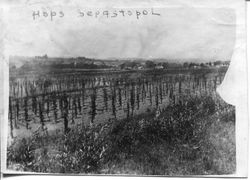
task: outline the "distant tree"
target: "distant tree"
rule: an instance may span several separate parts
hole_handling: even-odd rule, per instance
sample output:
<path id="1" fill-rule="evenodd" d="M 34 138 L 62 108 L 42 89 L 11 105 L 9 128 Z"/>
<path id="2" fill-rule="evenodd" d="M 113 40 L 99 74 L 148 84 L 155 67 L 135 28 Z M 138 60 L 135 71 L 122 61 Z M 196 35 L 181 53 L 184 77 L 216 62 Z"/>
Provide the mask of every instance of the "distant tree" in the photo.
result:
<path id="1" fill-rule="evenodd" d="M 214 63 L 215 67 L 217 65 L 221 65 L 222 63 L 222 61 L 215 61 Z"/>
<path id="2" fill-rule="evenodd" d="M 187 68 L 188 66 L 189 68 L 189 63 L 188 62 L 184 62 L 183 67 Z"/>
<path id="3" fill-rule="evenodd" d="M 163 62 L 165 63 L 162 63 L 163 68 L 165 69 L 169 67 L 169 64 L 167 62 Z"/>
<path id="4" fill-rule="evenodd" d="M 131 68 L 133 68 L 137 67 L 138 63 L 133 61 L 130 63 Z"/>
<path id="5" fill-rule="evenodd" d="M 230 61 L 224 61 L 225 66 L 226 65 L 230 65 Z"/>
<path id="6" fill-rule="evenodd" d="M 155 67 L 155 63 L 152 61 L 146 61 L 145 66 L 146 64 L 146 68 L 154 68 Z"/>
<path id="7" fill-rule="evenodd" d="M 121 64 L 120 67 L 121 69 L 125 69 L 125 65 L 126 67 L 125 63 Z"/>
<path id="8" fill-rule="evenodd" d="M 205 64 L 204 63 L 200 63 L 201 68 L 202 67 L 205 67 Z"/>
<path id="9" fill-rule="evenodd" d="M 191 68 L 195 66 L 196 66 L 200 65 L 196 63 L 190 63 L 189 66 L 189 68 Z"/>
<path id="10" fill-rule="evenodd" d="M 170 68 L 179 68 L 183 67 L 183 64 L 179 63 L 169 63 L 168 66 Z"/>
<path id="11" fill-rule="evenodd" d="M 48 59 L 48 55 L 46 53 L 43 57 L 43 58 Z"/>
<path id="12" fill-rule="evenodd" d="M 10 69 L 15 70 L 16 69 L 16 65 L 12 65 L 11 67 L 10 65 Z"/>
<path id="13" fill-rule="evenodd" d="M 120 65 L 120 68 L 123 69 L 128 68 L 132 68 L 132 69 L 138 66 L 139 63 L 138 63 L 134 61 L 130 62 L 126 62 Z"/>

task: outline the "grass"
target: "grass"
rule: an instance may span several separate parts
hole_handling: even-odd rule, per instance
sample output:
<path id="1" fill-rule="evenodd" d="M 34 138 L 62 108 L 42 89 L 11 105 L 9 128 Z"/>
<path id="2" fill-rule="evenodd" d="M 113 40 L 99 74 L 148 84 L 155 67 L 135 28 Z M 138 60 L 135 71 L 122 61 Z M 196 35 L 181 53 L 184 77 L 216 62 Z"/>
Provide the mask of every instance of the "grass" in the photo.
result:
<path id="1" fill-rule="evenodd" d="M 158 175 L 193 175 L 216 174 L 229 174 L 234 173 L 236 166 L 235 153 L 235 111 L 233 107 L 222 102 L 218 97 L 206 96 L 200 97 L 183 97 L 183 102 L 175 105 L 170 105 L 159 112 L 158 110 L 149 110 L 143 114 L 121 120 L 111 120 L 103 125 L 83 126 L 78 126 L 65 135 L 62 135 L 41 133 L 21 141 L 16 141 L 8 147 L 8 168 L 17 170 L 26 171 L 55 173 L 114 174 Z"/>

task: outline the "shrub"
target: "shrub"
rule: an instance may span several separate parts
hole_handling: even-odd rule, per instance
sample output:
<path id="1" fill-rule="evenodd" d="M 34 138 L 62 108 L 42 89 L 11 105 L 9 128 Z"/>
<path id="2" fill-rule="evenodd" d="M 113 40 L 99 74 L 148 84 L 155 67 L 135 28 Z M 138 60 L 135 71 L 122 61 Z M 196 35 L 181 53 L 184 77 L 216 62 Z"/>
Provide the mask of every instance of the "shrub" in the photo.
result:
<path id="1" fill-rule="evenodd" d="M 97 172 L 103 159 L 105 152 L 106 148 L 105 139 L 105 130 L 102 126 L 98 125 L 99 126 L 82 126 L 78 128 L 71 130 L 66 136 L 65 134 L 64 145 L 61 150 L 62 152 L 61 161 L 63 165 L 63 172 L 75 172 L 81 170 L 81 172 L 89 173 L 90 172 Z"/>
<path id="2" fill-rule="evenodd" d="M 7 165 L 10 165 L 10 162 L 19 163 L 24 165 L 25 169 L 32 167 L 33 165 L 35 150 L 34 141 L 33 143 L 32 139 L 26 139 L 24 138 L 20 141 L 15 140 L 7 149 L 7 156 L 8 158 Z"/>

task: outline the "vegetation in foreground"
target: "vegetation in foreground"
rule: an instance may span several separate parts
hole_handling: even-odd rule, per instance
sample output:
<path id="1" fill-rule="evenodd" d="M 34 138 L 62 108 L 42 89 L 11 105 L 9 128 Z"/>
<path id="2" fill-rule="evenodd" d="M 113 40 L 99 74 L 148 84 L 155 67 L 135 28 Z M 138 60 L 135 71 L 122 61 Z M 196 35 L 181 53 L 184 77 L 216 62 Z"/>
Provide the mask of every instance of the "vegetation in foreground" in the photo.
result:
<path id="1" fill-rule="evenodd" d="M 236 167 L 235 136 L 235 111 L 233 107 L 222 102 L 218 97 L 214 98 L 211 96 L 204 96 L 200 97 L 183 97 L 183 101 L 178 104 L 170 105 L 161 111 L 157 110 L 152 111 L 150 110 L 143 114 L 121 120 L 113 120 L 101 125 L 86 126 L 80 125 L 73 129 L 65 135 L 53 134 L 47 135 L 46 130 L 42 131 L 27 139 L 17 140 L 8 147 L 8 168 L 16 170 L 37 172 L 54 173 L 126 174 L 147 175 L 182 175 L 223 174 L 229 174 L 234 173 Z"/>

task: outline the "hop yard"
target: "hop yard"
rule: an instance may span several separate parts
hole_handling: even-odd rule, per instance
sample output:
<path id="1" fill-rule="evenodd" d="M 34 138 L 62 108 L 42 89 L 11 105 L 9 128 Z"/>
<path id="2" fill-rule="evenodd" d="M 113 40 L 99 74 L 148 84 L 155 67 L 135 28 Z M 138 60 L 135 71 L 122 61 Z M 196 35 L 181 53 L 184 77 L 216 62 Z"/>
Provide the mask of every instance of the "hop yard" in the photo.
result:
<path id="1" fill-rule="evenodd" d="M 18 78 L 11 78 L 10 83 L 9 120 L 10 134 L 13 140 L 8 147 L 8 167 L 12 169 L 19 169 L 24 171 L 47 172 L 88 173 L 168 175 L 201 174 L 226 174 L 235 172 L 235 160 L 234 107 L 226 104 L 220 98 L 216 92 L 217 85 L 221 83 L 225 72 L 211 70 L 205 71 L 192 70 L 187 72 L 148 71 L 128 73 L 122 72 L 97 73 L 61 75 Z M 222 146 L 219 142 L 224 138 L 226 141 Z"/>

